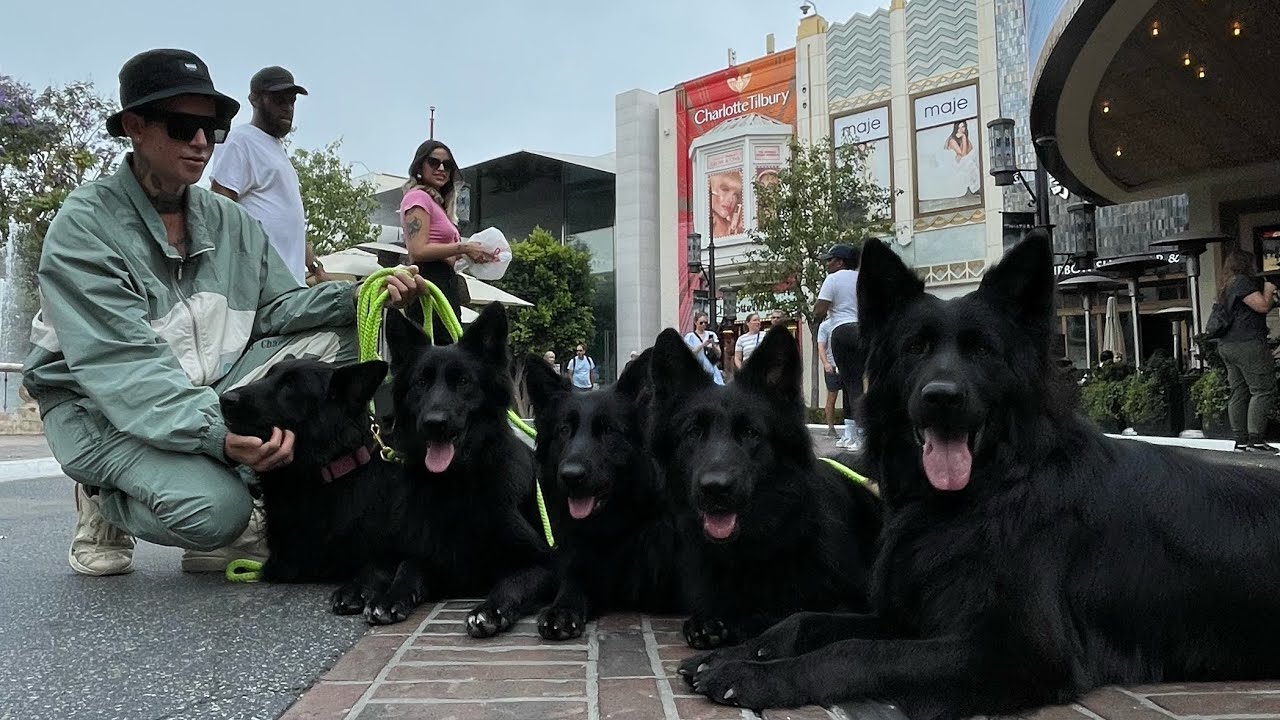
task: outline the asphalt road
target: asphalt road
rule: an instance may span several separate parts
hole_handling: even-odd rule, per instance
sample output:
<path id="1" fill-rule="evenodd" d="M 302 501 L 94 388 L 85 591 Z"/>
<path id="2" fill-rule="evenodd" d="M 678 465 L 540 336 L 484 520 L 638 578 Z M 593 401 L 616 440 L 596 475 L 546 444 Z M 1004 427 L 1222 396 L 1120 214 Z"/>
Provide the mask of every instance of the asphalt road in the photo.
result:
<path id="1" fill-rule="evenodd" d="M 70 569 L 65 558 L 75 519 L 71 480 L 64 478 L 0 482 L 0 720 L 213 719 L 256 719 L 277 717 L 368 628 L 362 619 L 336 617 L 327 610 L 328 587 L 235 584 L 217 575 L 186 575 L 179 570 L 180 550 L 139 544 L 133 574 L 104 578 L 80 577 Z"/>

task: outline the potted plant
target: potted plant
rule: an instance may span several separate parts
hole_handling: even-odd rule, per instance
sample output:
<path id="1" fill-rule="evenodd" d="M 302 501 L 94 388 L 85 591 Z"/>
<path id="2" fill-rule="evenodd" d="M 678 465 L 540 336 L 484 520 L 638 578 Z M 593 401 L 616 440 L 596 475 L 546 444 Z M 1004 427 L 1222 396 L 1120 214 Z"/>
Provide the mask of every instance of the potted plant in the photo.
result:
<path id="1" fill-rule="evenodd" d="M 1230 391 L 1224 368 L 1212 367 L 1197 379 L 1190 389 L 1191 401 L 1201 421 L 1201 426 L 1206 438 L 1229 439 L 1233 436 L 1227 418 Z"/>
<path id="2" fill-rule="evenodd" d="M 1180 383 L 1176 365 L 1171 357 L 1162 351 L 1155 351 L 1144 366 L 1130 381 L 1125 389 L 1122 411 L 1139 435 L 1152 435 L 1173 436 L 1182 430 Z"/>
<path id="3" fill-rule="evenodd" d="M 1120 433 L 1126 425 L 1123 410 L 1123 403 L 1128 383 L 1132 373 L 1132 367 L 1115 363 L 1105 363 L 1093 371 L 1087 381 L 1081 386 L 1080 399 L 1085 413 L 1106 433 Z"/>

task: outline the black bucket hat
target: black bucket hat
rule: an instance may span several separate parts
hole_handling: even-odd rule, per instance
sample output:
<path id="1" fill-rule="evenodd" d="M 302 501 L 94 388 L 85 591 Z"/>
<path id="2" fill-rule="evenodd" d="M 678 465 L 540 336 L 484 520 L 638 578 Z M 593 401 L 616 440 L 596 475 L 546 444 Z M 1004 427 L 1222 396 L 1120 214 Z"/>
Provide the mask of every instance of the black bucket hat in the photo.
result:
<path id="1" fill-rule="evenodd" d="M 218 118 L 229 124 L 239 110 L 240 103 L 215 89 L 206 64 L 192 52 L 178 49 L 155 49 L 140 53 L 125 63 L 119 74 L 121 110 L 107 119 L 106 127 L 110 135 L 121 138 L 125 135 L 122 123 L 123 112 L 147 106 L 165 99 L 183 95 L 203 95 L 214 99 Z"/>

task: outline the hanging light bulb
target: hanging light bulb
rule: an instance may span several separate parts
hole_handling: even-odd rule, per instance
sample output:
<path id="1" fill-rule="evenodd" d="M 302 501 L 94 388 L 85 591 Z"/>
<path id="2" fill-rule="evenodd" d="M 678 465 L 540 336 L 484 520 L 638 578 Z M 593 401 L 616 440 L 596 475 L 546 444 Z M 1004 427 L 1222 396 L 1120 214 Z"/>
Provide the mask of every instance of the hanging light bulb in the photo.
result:
<path id="1" fill-rule="evenodd" d="M 1234 21 L 1231 26 L 1232 35 L 1237 37 L 1242 34 L 1242 25 L 1240 21 Z"/>
<path id="2" fill-rule="evenodd" d="M 1183 66 L 1190 66 L 1192 62 L 1192 58 L 1190 53 L 1184 53 L 1183 60 Z"/>
<path id="3" fill-rule="evenodd" d="M 1111 103 L 1108 101 L 1104 101 L 1102 105 L 1101 111 L 1105 114 L 1110 112 L 1111 107 Z"/>
<path id="4" fill-rule="evenodd" d="M 1117 147 L 1115 151 L 1115 156 L 1117 157 L 1121 157 L 1122 155 L 1122 149 L 1123 148 Z"/>
<path id="5" fill-rule="evenodd" d="M 1202 79 L 1206 77 L 1206 67 L 1202 65 L 1198 67 L 1197 73 L 1198 77 Z"/>
<path id="6" fill-rule="evenodd" d="M 1160 21 L 1153 21 L 1151 27 L 1151 33 L 1152 37 L 1158 37 L 1160 33 Z"/>

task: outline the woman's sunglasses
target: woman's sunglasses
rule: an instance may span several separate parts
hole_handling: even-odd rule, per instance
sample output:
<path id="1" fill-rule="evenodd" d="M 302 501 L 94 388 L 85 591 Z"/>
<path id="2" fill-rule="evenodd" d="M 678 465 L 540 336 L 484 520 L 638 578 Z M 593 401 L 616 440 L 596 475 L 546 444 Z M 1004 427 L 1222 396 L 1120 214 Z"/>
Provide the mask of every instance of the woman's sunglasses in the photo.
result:
<path id="1" fill-rule="evenodd" d="M 439 170 L 443 164 L 447 172 L 451 173 L 457 170 L 457 167 L 453 159 L 443 160 L 433 156 L 429 156 L 425 158 L 425 162 L 434 170 Z"/>
<path id="2" fill-rule="evenodd" d="M 216 144 L 225 142 L 230 124 L 219 118 L 157 109 L 145 109 L 136 112 L 146 120 L 152 122 L 164 122 L 169 137 L 180 142 L 191 142 L 198 131 L 203 131 L 206 141 Z"/>

